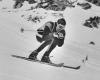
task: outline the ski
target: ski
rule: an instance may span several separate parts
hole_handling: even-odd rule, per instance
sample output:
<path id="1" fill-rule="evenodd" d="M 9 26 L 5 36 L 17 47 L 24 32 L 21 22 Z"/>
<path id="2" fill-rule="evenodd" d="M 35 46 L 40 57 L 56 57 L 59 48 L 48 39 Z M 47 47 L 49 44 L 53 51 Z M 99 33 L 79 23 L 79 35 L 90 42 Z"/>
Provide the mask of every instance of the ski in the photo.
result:
<path id="1" fill-rule="evenodd" d="M 63 65 L 63 67 L 72 69 L 76 69 L 76 70 L 80 69 L 81 66 L 77 66 L 75 67 Z"/>
<path id="2" fill-rule="evenodd" d="M 33 62 L 35 62 L 48 65 L 56 67 L 60 67 L 73 69 L 77 70 L 80 69 L 81 66 L 71 67 L 73 66 L 68 66 L 63 63 L 56 63 L 58 64 L 54 63 L 49 63 L 43 62 L 39 60 L 33 60 L 26 57 L 15 55 L 10 55 L 13 57 L 25 60 Z"/>

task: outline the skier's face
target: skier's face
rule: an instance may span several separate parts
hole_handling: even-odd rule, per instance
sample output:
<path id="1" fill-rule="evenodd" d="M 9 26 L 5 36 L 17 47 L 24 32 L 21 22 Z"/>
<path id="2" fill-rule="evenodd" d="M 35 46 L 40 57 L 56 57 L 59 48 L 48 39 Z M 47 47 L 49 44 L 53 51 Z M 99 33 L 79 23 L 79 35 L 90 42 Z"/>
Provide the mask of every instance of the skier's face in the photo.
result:
<path id="1" fill-rule="evenodd" d="M 65 26 L 61 24 L 56 23 L 58 24 L 57 25 L 56 30 L 59 31 L 65 28 Z"/>

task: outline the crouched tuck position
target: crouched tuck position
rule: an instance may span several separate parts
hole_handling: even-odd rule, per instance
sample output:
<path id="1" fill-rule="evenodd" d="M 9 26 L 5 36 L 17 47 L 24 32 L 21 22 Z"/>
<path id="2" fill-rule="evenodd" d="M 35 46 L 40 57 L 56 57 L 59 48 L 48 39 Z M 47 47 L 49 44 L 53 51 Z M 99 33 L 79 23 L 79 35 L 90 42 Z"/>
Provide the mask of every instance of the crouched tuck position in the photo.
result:
<path id="1" fill-rule="evenodd" d="M 64 29 L 66 25 L 66 22 L 64 18 L 61 18 L 56 21 L 58 22 L 53 22 L 49 21 L 44 24 L 44 26 L 43 26 L 38 29 L 37 30 L 38 35 L 37 33 L 36 38 L 40 43 L 41 43 L 43 44 L 39 46 L 41 47 L 39 47 L 30 54 L 29 57 L 30 59 L 37 60 L 37 57 L 38 53 L 48 45 L 48 49 L 47 50 L 44 54 L 41 60 L 43 62 L 51 63 L 51 61 L 49 57 L 49 56 L 51 52 L 56 46 L 60 47 L 64 44 L 65 34 L 65 30 Z"/>

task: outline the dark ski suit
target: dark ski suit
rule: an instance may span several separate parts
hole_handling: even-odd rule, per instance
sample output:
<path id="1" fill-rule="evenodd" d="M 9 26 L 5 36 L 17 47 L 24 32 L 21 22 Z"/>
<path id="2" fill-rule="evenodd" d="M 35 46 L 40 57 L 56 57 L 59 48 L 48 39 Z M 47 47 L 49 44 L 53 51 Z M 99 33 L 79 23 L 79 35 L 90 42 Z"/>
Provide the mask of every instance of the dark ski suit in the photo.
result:
<path id="1" fill-rule="evenodd" d="M 36 39 L 40 42 L 42 42 L 44 43 L 37 49 L 35 50 L 38 52 L 39 52 L 43 49 L 48 45 L 49 45 L 48 49 L 47 50 L 44 54 L 44 56 L 49 56 L 49 55 L 54 48 L 58 45 L 60 47 L 64 44 L 65 34 L 65 30 L 64 29 L 59 31 L 59 32 L 56 31 L 57 23 L 55 22 L 47 22 L 45 25 L 37 30 L 38 34 L 37 36 L 36 34 Z M 54 32 L 55 33 L 59 36 L 58 38 L 53 36 Z M 64 36 L 61 37 L 58 35 L 62 34 Z M 41 36 L 42 37 L 39 36 L 40 34 Z M 45 42 L 43 42 L 43 41 L 44 41 Z"/>

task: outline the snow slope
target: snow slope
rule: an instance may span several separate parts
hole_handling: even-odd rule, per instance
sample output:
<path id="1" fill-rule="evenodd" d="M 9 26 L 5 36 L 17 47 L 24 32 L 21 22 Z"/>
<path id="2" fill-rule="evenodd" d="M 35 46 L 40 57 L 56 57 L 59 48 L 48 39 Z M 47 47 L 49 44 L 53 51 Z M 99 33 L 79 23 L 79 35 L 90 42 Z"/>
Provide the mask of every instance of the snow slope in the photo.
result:
<path id="1" fill-rule="evenodd" d="M 35 30 L 48 20 L 56 19 L 53 17 L 49 17 L 49 15 L 40 23 L 34 23 L 26 21 L 26 19 L 22 18 L 21 15 L 25 13 L 26 14 L 29 12 L 20 11 L 16 13 L 9 13 L 1 11 L 0 12 L 0 80 L 66 80 L 99 80 L 100 78 L 100 47 L 99 49 L 100 43 L 100 39 L 98 34 L 100 33 L 99 29 L 89 29 L 82 26 L 82 22 L 88 17 L 96 15 L 100 16 L 98 7 L 96 7 L 94 6 L 91 10 L 85 11 L 81 9 L 81 8 L 77 6 L 77 7 L 73 9 L 67 8 L 64 12 L 64 17 L 65 17 L 67 22 L 66 31 L 66 37 L 64 46 L 62 48 L 58 48 L 58 46 L 51 54 L 52 58 L 51 58 L 53 62 L 60 63 L 58 62 L 63 62 L 67 65 L 75 66 L 81 64 L 82 66 L 83 67 L 79 70 L 74 70 L 62 68 L 58 68 L 47 65 L 42 64 L 34 63 L 27 61 L 22 60 L 11 57 L 12 54 L 15 54 L 24 56 L 28 57 L 29 54 L 36 48 L 41 44 L 37 42 L 35 38 L 34 32 L 28 32 L 22 33 L 20 32 L 20 28 L 22 27 L 26 29 L 30 29 Z M 88 60 L 85 64 L 81 62 L 86 56 L 87 54 L 88 56 Z M 96 45 L 95 46 L 87 44 L 92 40 L 95 41 Z M 38 58 L 41 59 L 41 57 L 43 54 L 44 50 L 39 54 Z M 31 13 L 30 11 L 29 14 Z"/>

